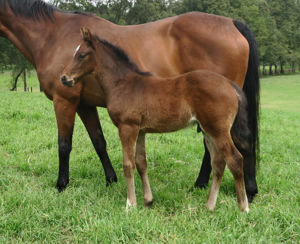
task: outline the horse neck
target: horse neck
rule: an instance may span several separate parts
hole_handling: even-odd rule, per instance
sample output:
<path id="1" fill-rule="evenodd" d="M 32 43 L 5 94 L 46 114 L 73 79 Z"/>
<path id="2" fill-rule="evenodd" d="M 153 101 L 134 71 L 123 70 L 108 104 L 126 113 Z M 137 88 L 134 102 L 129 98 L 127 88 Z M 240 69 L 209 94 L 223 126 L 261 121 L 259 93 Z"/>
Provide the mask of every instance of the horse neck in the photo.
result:
<path id="1" fill-rule="evenodd" d="M 43 47 L 48 38 L 48 33 L 52 31 L 53 23 L 51 23 L 51 20 L 45 20 L 43 19 L 39 20 L 35 20 L 17 15 L 12 12 L 8 6 L 6 10 L 0 10 L 0 31 L 1 35 L 8 39 L 35 67 L 36 63 L 35 56 Z"/>

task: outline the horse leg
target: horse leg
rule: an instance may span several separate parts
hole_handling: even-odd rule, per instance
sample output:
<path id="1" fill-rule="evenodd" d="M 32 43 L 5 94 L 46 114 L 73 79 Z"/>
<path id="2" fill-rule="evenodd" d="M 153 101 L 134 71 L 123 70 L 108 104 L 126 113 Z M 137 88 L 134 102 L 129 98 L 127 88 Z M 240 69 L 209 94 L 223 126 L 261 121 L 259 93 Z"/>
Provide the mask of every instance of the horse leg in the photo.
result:
<path id="1" fill-rule="evenodd" d="M 117 182 L 117 177 L 108 155 L 106 148 L 106 142 L 104 137 L 99 119 L 98 113 L 96 107 L 84 106 L 80 105 L 77 109 L 77 112 L 81 119 L 89 135 L 95 149 L 100 159 L 104 169 L 106 180 L 106 187 L 114 182 Z"/>
<path id="2" fill-rule="evenodd" d="M 204 145 L 205 151 L 201 167 L 199 174 L 194 186 L 197 188 L 204 188 L 207 186 L 212 168 L 211 165 L 211 161 L 210 154 L 207 148 L 205 140 L 204 141 Z"/>
<path id="3" fill-rule="evenodd" d="M 56 98 L 53 102 L 56 116 L 58 131 L 58 141 L 59 149 L 58 147 L 59 161 L 59 174 L 57 183 L 56 187 L 60 193 L 65 189 L 69 182 L 69 156 L 72 149 L 72 138 L 75 119 L 75 116 L 77 104 L 70 103 L 70 102 L 61 98 Z"/>
<path id="4" fill-rule="evenodd" d="M 138 126 L 122 124 L 118 126 L 120 140 L 121 140 L 123 155 L 123 168 L 124 174 L 126 178 L 127 188 L 127 195 L 126 210 L 128 211 L 131 207 L 135 207 L 136 205 L 136 199 L 134 181 L 135 159 L 136 144 L 139 131 L 139 130 Z"/>
<path id="5" fill-rule="evenodd" d="M 255 164 L 253 163 L 255 160 L 255 158 L 247 152 L 245 153 L 242 152 L 242 154 L 244 158 L 244 162 L 243 166 L 244 170 L 244 175 L 246 192 L 249 204 L 250 203 L 252 202 L 254 197 L 258 192 L 258 190 L 255 175 L 256 177 L 256 171 Z"/>
<path id="6" fill-rule="evenodd" d="M 245 187 L 244 177 L 243 166 L 243 157 L 234 145 L 229 135 L 227 137 L 220 140 L 215 140 L 215 144 L 217 148 L 218 151 L 220 152 L 224 159 L 233 176 L 235 182 L 235 186 L 236 190 L 238 203 L 239 207 L 242 212 L 249 212 L 248 202 Z"/>
<path id="7" fill-rule="evenodd" d="M 206 140 L 207 147 L 211 156 L 211 163 L 213 172 L 211 185 L 209 194 L 208 199 L 206 203 L 207 208 L 212 211 L 214 210 L 216 203 L 219 190 L 224 171 L 226 164 L 221 155 L 217 153 L 216 149 L 213 143 L 214 142 L 211 142 L 209 138 L 204 139 Z"/>
<path id="8" fill-rule="evenodd" d="M 148 178 L 147 168 L 147 164 L 145 146 L 145 133 L 140 132 L 138 136 L 136 147 L 136 151 L 135 160 L 136 166 L 142 181 L 143 189 L 144 203 L 145 207 L 151 207 L 153 203 L 153 198 Z"/>

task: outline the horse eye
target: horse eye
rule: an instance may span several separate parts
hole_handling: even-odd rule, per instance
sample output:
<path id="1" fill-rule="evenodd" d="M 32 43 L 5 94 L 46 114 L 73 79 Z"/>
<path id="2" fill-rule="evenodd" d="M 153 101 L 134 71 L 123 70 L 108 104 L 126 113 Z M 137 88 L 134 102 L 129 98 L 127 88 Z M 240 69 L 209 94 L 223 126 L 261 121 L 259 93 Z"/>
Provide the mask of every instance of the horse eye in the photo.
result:
<path id="1" fill-rule="evenodd" d="M 81 60 L 85 58 L 87 55 L 88 54 L 86 54 L 82 53 L 84 54 L 79 54 L 78 58 Z"/>

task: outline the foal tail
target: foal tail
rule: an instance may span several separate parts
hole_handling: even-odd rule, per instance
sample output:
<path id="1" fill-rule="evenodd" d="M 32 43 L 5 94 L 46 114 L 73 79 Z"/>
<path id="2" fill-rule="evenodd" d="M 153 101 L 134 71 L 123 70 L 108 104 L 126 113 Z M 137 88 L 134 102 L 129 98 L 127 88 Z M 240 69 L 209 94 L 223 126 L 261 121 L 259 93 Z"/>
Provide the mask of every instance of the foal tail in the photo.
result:
<path id="1" fill-rule="evenodd" d="M 250 143 L 252 138 L 252 134 L 250 129 L 249 128 L 248 120 L 247 115 L 247 99 L 244 92 L 243 91 L 238 85 L 233 82 L 231 82 L 231 84 L 235 90 L 237 94 L 239 106 L 238 107 L 238 111 L 232 127 L 231 130 L 232 139 L 233 139 L 235 145 L 243 156 L 245 159 L 245 155 L 247 158 L 247 155 L 251 154 L 251 147 Z"/>

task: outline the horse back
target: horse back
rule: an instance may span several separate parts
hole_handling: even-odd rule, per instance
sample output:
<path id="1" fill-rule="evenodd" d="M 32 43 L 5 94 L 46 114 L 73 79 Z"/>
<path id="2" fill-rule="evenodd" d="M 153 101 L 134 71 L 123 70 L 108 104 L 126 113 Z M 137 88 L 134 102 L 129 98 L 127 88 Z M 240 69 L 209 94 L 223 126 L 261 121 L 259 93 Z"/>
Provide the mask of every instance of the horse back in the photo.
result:
<path id="1" fill-rule="evenodd" d="M 201 69 L 209 70 L 223 75 L 236 83 L 241 87 L 243 86 L 248 64 L 249 50 L 249 46 L 247 41 L 236 28 L 231 18 L 198 12 L 182 14 L 175 19 L 170 28 L 169 35 L 176 40 L 176 44 L 178 49 L 178 59 L 181 63 L 180 66 L 184 68 L 183 73 L 194 70 Z"/>

